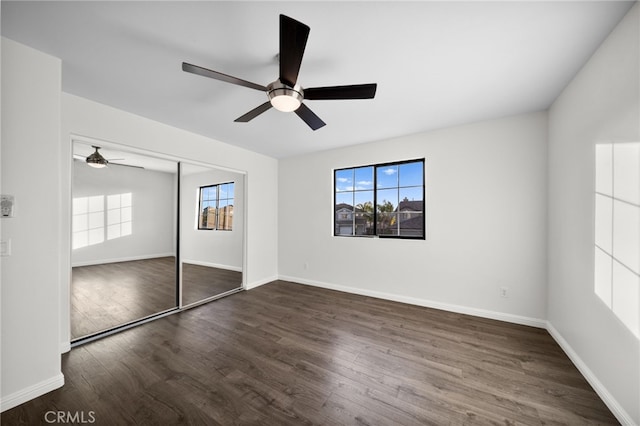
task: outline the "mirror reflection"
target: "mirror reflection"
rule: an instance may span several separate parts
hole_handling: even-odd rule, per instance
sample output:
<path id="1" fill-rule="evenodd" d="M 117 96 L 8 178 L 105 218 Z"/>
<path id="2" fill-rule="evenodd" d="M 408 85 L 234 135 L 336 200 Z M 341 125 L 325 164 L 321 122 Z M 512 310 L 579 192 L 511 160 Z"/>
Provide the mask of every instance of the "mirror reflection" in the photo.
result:
<path id="1" fill-rule="evenodd" d="M 71 336 L 73 340 L 172 309 L 177 307 L 176 274 L 176 223 L 177 162 L 146 156 L 112 147 L 100 147 L 75 140 L 73 144 L 72 227 L 71 319 Z"/>
<path id="2" fill-rule="evenodd" d="M 181 210 L 180 225 L 180 252 L 182 276 L 182 307 L 210 298 L 241 289 L 242 285 L 244 206 L 244 175 L 236 172 L 181 162 L 180 188 Z"/>

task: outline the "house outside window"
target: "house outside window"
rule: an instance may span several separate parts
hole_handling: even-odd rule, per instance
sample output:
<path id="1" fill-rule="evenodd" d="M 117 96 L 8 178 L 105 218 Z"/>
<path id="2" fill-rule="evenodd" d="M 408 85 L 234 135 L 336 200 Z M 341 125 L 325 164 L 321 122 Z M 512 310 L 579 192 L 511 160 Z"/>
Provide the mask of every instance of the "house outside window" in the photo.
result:
<path id="1" fill-rule="evenodd" d="M 334 236 L 368 236 L 425 239 L 425 225 L 424 204 L 425 196 L 424 173 L 424 159 L 380 164 L 334 170 Z"/>

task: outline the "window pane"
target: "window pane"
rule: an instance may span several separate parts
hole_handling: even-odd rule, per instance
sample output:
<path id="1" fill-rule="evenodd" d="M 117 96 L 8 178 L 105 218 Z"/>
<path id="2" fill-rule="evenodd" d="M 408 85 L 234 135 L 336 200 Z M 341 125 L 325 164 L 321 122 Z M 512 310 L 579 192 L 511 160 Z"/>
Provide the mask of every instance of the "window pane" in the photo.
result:
<path id="1" fill-rule="evenodd" d="M 424 228 L 423 230 L 424 222 L 423 213 L 398 213 L 399 234 L 403 236 L 410 236 L 419 237 L 424 235 Z"/>
<path id="2" fill-rule="evenodd" d="M 379 212 L 377 215 L 377 231 L 378 235 L 398 235 L 398 228 L 397 213 L 393 212 Z"/>
<path id="3" fill-rule="evenodd" d="M 354 208 L 355 218 L 355 235 L 372 235 L 375 233 L 374 224 L 374 191 L 360 191 L 355 193 L 355 199 L 356 203 Z"/>
<path id="4" fill-rule="evenodd" d="M 369 208 L 372 213 L 373 211 L 373 191 L 359 191 L 354 193 L 355 202 L 355 206 L 361 209 L 365 209 Z M 368 207 L 367 205 L 368 202 Z"/>
<path id="5" fill-rule="evenodd" d="M 354 193 L 352 192 L 345 192 L 341 193 L 336 193 L 335 198 L 336 196 L 336 206 L 343 204 L 345 204 L 349 206 L 353 206 L 354 200 Z"/>
<path id="6" fill-rule="evenodd" d="M 218 196 L 219 199 L 228 198 L 228 184 L 222 184 L 224 185 L 219 185 L 219 189 Z"/>
<path id="7" fill-rule="evenodd" d="M 353 225 L 354 215 L 353 217 L 354 209 L 351 204 L 344 203 L 340 203 L 335 205 L 335 216 L 334 220 L 335 228 L 335 233 L 338 235 L 353 235 Z"/>
<path id="8" fill-rule="evenodd" d="M 378 211 L 388 212 L 393 211 L 397 208 L 398 204 L 398 189 L 387 189 L 383 190 L 378 190 L 377 195 Z"/>
<path id="9" fill-rule="evenodd" d="M 392 165 L 390 166 L 382 166 L 377 168 L 377 188 L 393 188 L 398 186 L 398 166 Z"/>
<path id="10" fill-rule="evenodd" d="M 230 183 L 228 184 L 227 185 L 227 194 L 228 198 L 233 199 L 235 195 L 234 196 L 235 185 L 234 183 Z"/>
<path id="11" fill-rule="evenodd" d="M 352 191 L 354 187 L 353 181 L 354 169 L 347 169 L 343 170 L 337 170 L 335 173 L 335 188 L 337 192 L 344 191 Z"/>
<path id="12" fill-rule="evenodd" d="M 423 189 L 421 185 L 420 187 L 416 187 L 402 188 L 399 189 L 399 201 L 418 201 L 422 203 L 423 197 Z"/>
<path id="13" fill-rule="evenodd" d="M 403 187 L 410 186 L 422 186 L 424 181 L 423 164 L 422 162 L 415 162 L 403 164 L 399 166 L 399 186 Z"/>
<path id="14" fill-rule="evenodd" d="M 373 167 L 362 167 L 355 169 L 355 183 L 354 188 L 357 190 L 366 190 L 373 189 Z"/>

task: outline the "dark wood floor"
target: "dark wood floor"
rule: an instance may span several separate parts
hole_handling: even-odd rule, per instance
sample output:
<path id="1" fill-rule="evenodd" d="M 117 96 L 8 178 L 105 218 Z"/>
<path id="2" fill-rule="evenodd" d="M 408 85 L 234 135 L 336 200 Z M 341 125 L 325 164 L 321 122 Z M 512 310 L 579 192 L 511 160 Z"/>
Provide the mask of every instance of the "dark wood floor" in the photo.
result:
<path id="1" fill-rule="evenodd" d="M 277 281 L 80 346 L 62 357 L 66 386 L 2 414 L 2 425 L 45 424 L 44 414 L 51 410 L 91 413 L 100 425 L 151 424 L 357 425 L 569 424 L 618 424 L 611 413 L 545 330 Z"/>
<path id="2" fill-rule="evenodd" d="M 242 286 L 242 272 L 191 264 L 183 262 L 182 270 L 183 294 L 183 305 L 187 305 L 238 288 Z"/>
<path id="3" fill-rule="evenodd" d="M 149 259 L 76 267 L 72 268 L 71 299 L 71 335 L 73 340 L 176 307 L 176 275 L 175 256 Z M 183 304 L 186 305 L 242 286 L 242 273 L 215 268 L 183 263 Z"/>
<path id="4" fill-rule="evenodd" d="M 72 268 L 71 293 L 71 335 L 73 339 L 91 334 L 176 307 L 176 269 L 174 256 L 149 259 L 85 266 Z"/>

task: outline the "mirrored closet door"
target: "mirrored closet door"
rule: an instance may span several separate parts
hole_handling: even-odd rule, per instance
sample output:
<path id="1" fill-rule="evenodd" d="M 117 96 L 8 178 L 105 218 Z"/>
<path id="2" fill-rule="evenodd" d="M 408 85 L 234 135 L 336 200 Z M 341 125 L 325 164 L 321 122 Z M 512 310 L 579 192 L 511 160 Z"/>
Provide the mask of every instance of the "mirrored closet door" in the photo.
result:
<path id="1" fill-rule="evenodd" d="M 185 163 L 173 158 L 111 144 L 100 144 L 79 140 L 73 142 L 71 292 L 71 341 L 77 344 L 131 325 L 197 305 L 240 291 L 243 284 L 245 174 L 202 164 Z"/>
<path id="2" fill-rule="evenodd" d="M 243 247 L 244 235 L 244 175 L 237 172 L 182 162 L 180 166 L 180 254 L 182 285 L 182 306 L 188 306 L 240 290 L 242 286 Z"/>
<path id="3" fill-rule="evenodd" d="M 139 154 L 112 147 L 106 147 L 73 141 L 72 219 L 71 330 L 72 340 L 97 333 L 173 309 L 177 308 L 177 282 L 176 231 L 177 223 L 176 198 L 178 179 L 178 162 Z"/>

